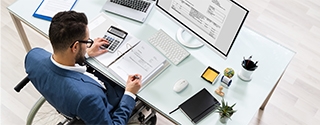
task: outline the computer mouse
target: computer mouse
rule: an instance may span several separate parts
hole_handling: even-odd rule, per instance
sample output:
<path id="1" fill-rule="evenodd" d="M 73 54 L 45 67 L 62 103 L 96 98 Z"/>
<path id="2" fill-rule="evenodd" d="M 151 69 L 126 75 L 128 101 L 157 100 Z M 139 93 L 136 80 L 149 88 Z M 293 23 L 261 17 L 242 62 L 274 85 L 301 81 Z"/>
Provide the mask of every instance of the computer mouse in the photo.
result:
<path id="1" fill-rule="evenodd" d="M 183 90 L 187 87 L 189 83 L 186 81 L 188 80 L 182 79 L 178 80 L 174 85 L 173 90 L 178 93 L 179 92 Z"/>

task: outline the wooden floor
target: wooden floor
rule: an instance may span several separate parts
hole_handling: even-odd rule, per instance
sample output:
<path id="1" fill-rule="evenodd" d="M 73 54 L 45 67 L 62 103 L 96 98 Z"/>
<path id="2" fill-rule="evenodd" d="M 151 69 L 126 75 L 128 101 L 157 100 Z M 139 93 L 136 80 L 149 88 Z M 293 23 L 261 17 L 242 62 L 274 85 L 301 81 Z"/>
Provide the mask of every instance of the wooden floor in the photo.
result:
<path id="1" fill-rule="evenodd" d="M 316 125 L 320 123 L 320 40 L 320 0 L 235 0 L 250 10 L 249 15 L 245 23 L 245 26 L 291 49 L 297 53 L 288 67 L 284 75 L 264 111 L 259 110 L 251 121 L 250 125 Z M 32 85 L 28 85 L 20 94 L 13 91 L 13 87 L 25 76 L 23 65 L 23 60 L 26 53 L 20 40 L 6 8 L 14 2 L 14 0 L 2 0 L 1 3 L 1 113 L 0 124 L 7 125 L 20 125 L 25 124 L 26 117 L 28 112 L 34 103 L 40 96 L 35 90 Z M 50 50 L 50 46 L 48 40 L 39 35 L 29 28 L 25 26 L 32 47 L 38 46 L 46 48 Z M 165 120 L 161 119 L 157 124 L 168 124 Z"/>

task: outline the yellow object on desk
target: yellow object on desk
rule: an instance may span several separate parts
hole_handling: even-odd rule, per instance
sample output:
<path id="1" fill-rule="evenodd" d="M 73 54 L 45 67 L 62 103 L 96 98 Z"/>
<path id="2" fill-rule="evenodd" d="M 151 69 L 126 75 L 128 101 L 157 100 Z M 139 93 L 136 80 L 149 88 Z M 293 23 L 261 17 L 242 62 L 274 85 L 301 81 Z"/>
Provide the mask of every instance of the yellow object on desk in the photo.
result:
<path id="1" fill-rule="evenodd" d="M 207 81 L 211 83 L 214 83 L 219 76 L 219 74 L 220 72 L 216 70 L 209 66 L 208 66 L 206 70 L 204 72 L 201 77 Z"/>

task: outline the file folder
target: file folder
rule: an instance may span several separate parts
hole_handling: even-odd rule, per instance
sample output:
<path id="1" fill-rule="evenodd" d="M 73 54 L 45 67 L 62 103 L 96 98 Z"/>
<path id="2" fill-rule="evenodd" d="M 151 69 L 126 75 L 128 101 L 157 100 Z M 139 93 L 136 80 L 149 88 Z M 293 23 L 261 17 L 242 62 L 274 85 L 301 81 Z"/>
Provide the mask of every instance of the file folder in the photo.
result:
<path id="1" fill-rule="evenodd" d="M 38 7 L 33 14 L 34 17 L 42 19 L 49 21 L 51 21 L 54 15 L 58 13 L 58 12 L 71 10 L 74 6 L 77 1 L 78 0 L 42 0 L 42 1 Z"/>

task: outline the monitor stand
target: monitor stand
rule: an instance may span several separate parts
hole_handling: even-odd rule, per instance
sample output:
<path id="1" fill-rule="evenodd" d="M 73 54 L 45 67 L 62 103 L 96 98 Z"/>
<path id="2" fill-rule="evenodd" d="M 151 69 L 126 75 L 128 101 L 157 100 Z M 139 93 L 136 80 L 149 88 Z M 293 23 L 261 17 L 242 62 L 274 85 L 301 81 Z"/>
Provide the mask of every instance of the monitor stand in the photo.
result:
<path id="1" fill-rule="evenodd" d="M 204 44 L 200 41 L 192 36 L 192 35 L 187 32 L 183 32 L 186 31 L 182 28 L 178 29 L 178 30 L 176 34 L 177 39 L 180 43 L 186 47 L 191 48 L 199 48 L 203 46 Z"/>

